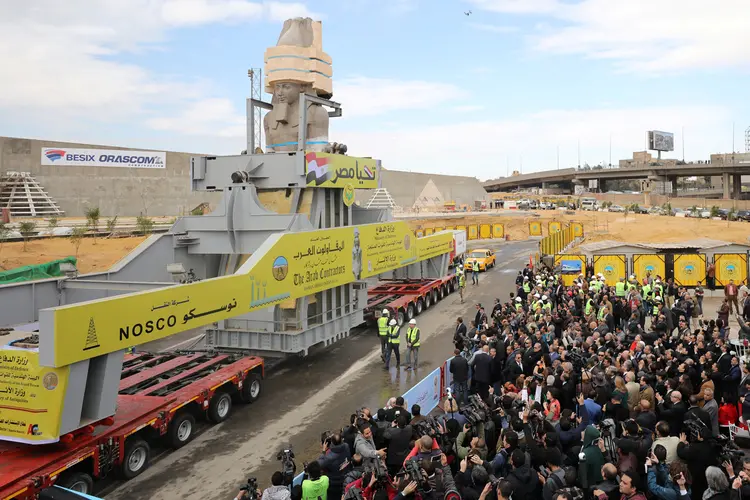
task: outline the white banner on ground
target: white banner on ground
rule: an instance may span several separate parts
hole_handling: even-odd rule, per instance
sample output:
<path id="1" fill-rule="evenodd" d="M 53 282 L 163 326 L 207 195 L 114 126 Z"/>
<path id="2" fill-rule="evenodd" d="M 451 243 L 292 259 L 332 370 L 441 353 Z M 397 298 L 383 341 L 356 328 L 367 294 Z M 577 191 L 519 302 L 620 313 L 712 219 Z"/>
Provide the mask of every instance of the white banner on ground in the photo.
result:
<path id="1" fill-rule="evenodd" d="M 82 166 L 107 167 L 162 169 L 166 168 L 166 152 L 136 151 L 124 150 L 87 149 L 71 148 L 43 147 L 41 151 L 41 165 L 48 166 Z"/>

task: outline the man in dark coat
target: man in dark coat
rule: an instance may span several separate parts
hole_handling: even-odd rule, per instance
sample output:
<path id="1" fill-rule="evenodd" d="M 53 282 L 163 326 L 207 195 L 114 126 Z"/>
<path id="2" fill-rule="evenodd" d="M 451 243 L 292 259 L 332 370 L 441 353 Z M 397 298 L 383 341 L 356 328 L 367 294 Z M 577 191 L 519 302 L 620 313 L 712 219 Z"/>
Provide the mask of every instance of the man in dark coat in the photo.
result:
<path id="1" fill-rule="evenodd" d="M 688 409 L 687 404 L 682 400 L 682 396 L 679 391 L 675 390 L 669 394 L 670 401 L 666 401 L 657 392 L 656 397 L 658 402 L 657 409 L 657 413 L 660 419 L 665 420 L 669 425 L 672 436 L 679 436 L 683 428 L 684 416 Z"/>
<path id="2" fill-rule="evenodd" d="M 454 357 L 450 361 L 450 365 L 449 370 L 453 378 L 453 388 L 455 400 L 462 404 L 466 404 L 468 401 L 468 382 L 469 368 L 468 361 L 460 355 L 460 351 L 457 349 L 454 350 Z"/>
<path id="3" fill-rule="evenodd" d="M 480 394 L 483 400 L 489 396 L 489 389 L 492 379 L 492 367 L 493 361 L 489 353 L 489 345 L 484 345 L 481 351 L 477 351 L 471 358 L 470 365 L 473 371 L 472 382 L 474 392 Z"/>
<path id="4" fill-rule="evenodd" d="M 334 434 L 328 443 L 323 443 L 324 453 L 317 460 L 321 467 L 322 472 L 329 478 L 329 486 L 327 494 L 334 498 L 340 498 L 343 492 L 344 486 L 344 479 L 347 468 L 342 468 L 343 464 L 351 459 L 351 453 L 348 445 L 343 439 L 341 434 Z"/>

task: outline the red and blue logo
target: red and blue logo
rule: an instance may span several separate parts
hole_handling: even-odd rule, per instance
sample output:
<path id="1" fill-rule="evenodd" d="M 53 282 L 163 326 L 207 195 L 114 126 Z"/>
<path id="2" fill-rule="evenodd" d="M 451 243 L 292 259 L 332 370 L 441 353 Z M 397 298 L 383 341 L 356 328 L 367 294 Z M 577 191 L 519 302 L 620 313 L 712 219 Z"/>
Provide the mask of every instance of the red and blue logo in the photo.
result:
<path id="1" fill-rule="evenodd" d="M 50 160 L 54 162 L 64 157 L 66 153 L 64 150 L 56 149 L 50 149 L 45 152 L 45 156 Z"/>

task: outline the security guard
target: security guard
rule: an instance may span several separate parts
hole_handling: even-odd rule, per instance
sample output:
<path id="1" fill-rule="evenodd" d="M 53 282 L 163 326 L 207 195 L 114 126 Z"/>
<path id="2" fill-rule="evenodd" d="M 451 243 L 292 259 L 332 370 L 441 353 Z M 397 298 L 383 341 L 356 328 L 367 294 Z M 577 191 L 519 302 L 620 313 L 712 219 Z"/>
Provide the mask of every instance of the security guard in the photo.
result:
<path id="1" fill-rule="evenodd" d="M 383 309 L 381 317 L 377 319 L 378 332 L 379 336 L 381 345 L 381 360 L 385 361 L 386 349 L 387 349 L 389 332 L 388 324 L 389 320 L 389 312 L 387 309 Z"/>
<path id="2" fill-rule="evenodd" d="M 626 295 L 626 288 L 625 279 L 624 277 L 620 277 L 618 282 L 615 285 L 615 295 L 619 298 L 624 298 Z"/>
<path id="3" fill-rule="evenodd" d="M 459 293 L 461 299 L 461 303 L 464 303 L 464 293 L 466 284 L 465 279 L 465 274 L 462 270 L 458 275 L 458 279 Z"/>
<path id="4" fill-rule="evenodd" d="M 477 260 L 476 259 L 473 263 L 472 272 L 472 281 L 474 285 L 478 285 L 479 283 L 479 276 L 480 268 L 479 264 Z"/>
<path id="5" fill-rule="evenodd" d="M 416 319 L 410 320 L 406 335 L 407 343 L 407 351 L 408 359 L 407 370 L 416 369 L 418 362 L 418 352 L 420 345 L 420 331 L 416 324 Z M 412 363 L 412 353 L 414 358 Z"/>
<path id="6" fill-rule="evenodd" d="M 400 353 L 399 349 L 400 341 L 400 329 L 395 319 L 391 319 L 389 323 L 388 348 L 385 358 L 385 369 L 388 370 L 392 353 L 395 351 L 396 356 L 397 368 L 400 367 Z"/>

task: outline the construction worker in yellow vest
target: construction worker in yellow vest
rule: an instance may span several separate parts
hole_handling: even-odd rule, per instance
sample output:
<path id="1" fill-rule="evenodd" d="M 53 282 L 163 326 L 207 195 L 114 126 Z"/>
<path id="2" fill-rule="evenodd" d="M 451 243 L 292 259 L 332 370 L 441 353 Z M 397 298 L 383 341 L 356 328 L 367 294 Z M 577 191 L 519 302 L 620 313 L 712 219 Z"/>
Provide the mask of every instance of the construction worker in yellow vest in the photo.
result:
<path id="1" fill-rule="evenodd" d="M 383 309 L 381 317 L 377 319 L 378 332 L 380 340 L 381 346 L 381 360 L 385 361 L 386 350 L 388 345 L 389 331 L 388 322 L 389 324 L 389 313 L 388 309 Z"/>
<path id="2" fill-rule="evenodd" d="M 395 351 L 396 357 L 397 368 L 400 367 L 400 353 L 399 349 L 400 345 L 400 329 L 395 319 L 391 319 L 389 323 L 388 348 L 385 358 L 385 369 L 388 370 L 390 365 L 391 354 Z"/>
<path id="3" fill-rule="evenodd" d="M 624 277 L 620 277 L 618 282 L 615 285 L 615 294 L 617 297 L 624 298 L 626 295 L 626 286 L 625 279 Z"/>
<path id="4" fill-rule="evenodd" d="M 652 291 L 652 289 L 651 285 L 647 282 L 647 283 L 643 285 L 641 290 L 641 294 L 644 299 L 646 299 L 647 295 Z"/>
<path id="5" fill-rule="evenodd" d="M 416 324 L 416 320 L 412 319 L 409 323 L 409 326 L 406 333 L 407 347 L 407 371 L 412 369 L 416 370 L 418 362 L 418 352 L 420 345 L 420 331 Z M 412 359 L 412 354 L 413 356 L 413 362 Z"/>
<path id="6" fill-rule="evenodd" d="M 528 295 L 531 291 L 531 286 L 528 280 L 528 277 L 525 277 L 524 280 L 523 287 L 523 291 Z"/>
<path id="7" fill-rule="evenodd" d="M 663 289 L 663 285 L 662 285 L 660 280 L 657 278 L 654 283 L 653 287 L 652 288 L 654 291 L 655 296 L 656 294 L 657 289 L 659 292 L 659 296 L 663 297 L 664 296 Z"/>
<path id="8" fill-rule="evenodd" d="M 521 297 L 516 297 L 515 300 L 515 308 L 516 312 L 520 312 L 523 310 L 523 306 Z"/>
<path id="9" fill-rule="evenodd" d="M 461 271 L 458 275 L 458 280 L 459 294 L 461 299 L 461 303 L 464 303 L 464 294 L 466 283 L 465 279 L 465 275 L 463 271 Z"/>
<path id="10" fill-rule="evenodd" d="M 594 303 L 593 299 L 589 298 L 588 298 L 586 302 L 584 314 L 588 317 L 594 310 Z"/>
<path id="11" fill-rule="evenodd" d="M 541 298 L 541 306 L 543 310 L 547 313 L 551 314 L 552 309 L 552 305 L 548 300 L 548 299 L 547 295 L 543 295 Z"/>
<path id="12" fill-rule="evenodd" d="M 479 283 L 479 279 L 480 267 L 478 261 L 475 260 L 473 263 L 472 272 L 472 281 L 474 285 L 478 285 Z"/>

